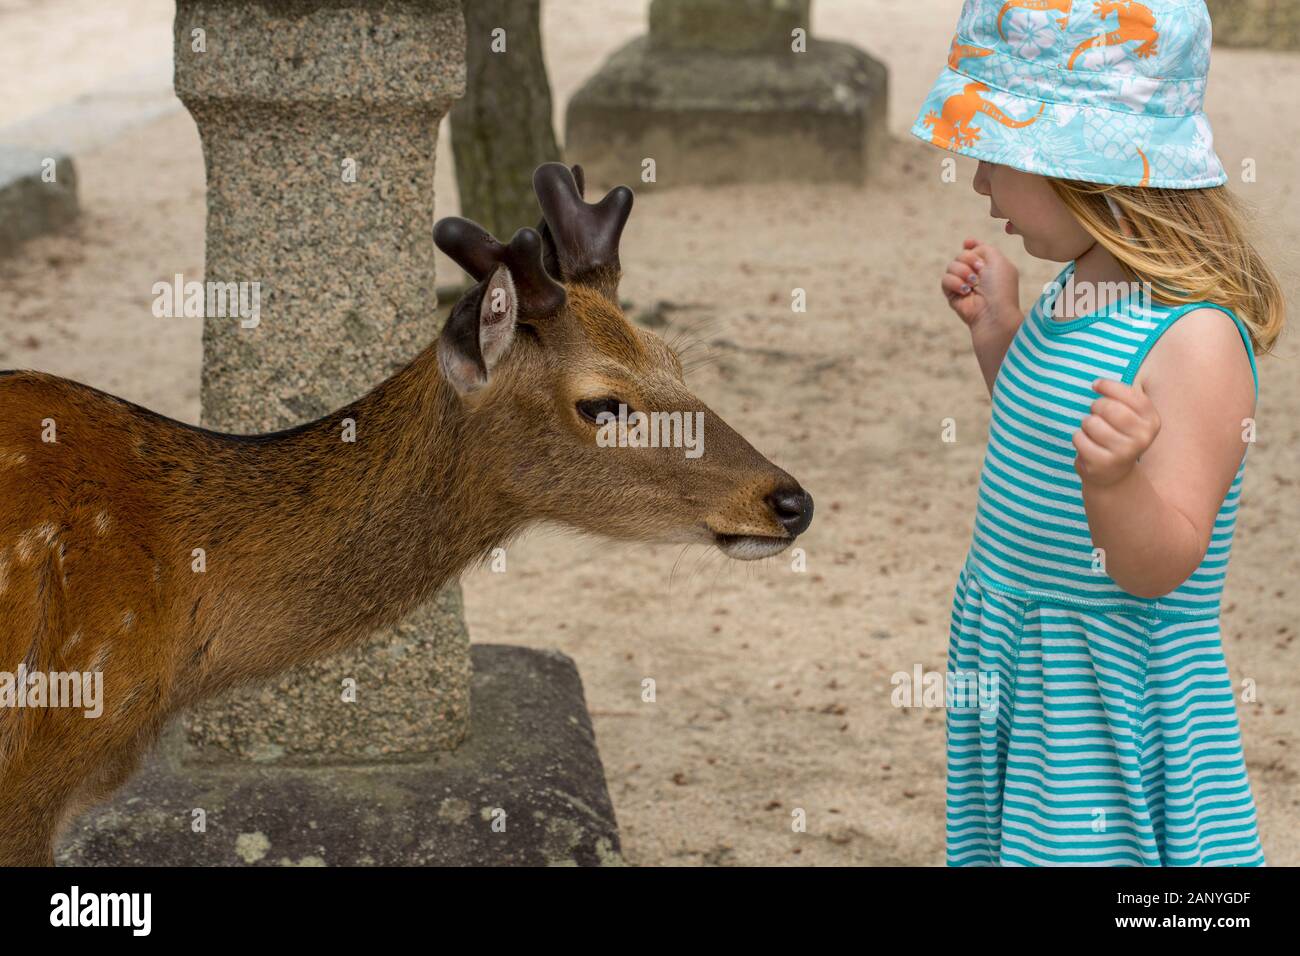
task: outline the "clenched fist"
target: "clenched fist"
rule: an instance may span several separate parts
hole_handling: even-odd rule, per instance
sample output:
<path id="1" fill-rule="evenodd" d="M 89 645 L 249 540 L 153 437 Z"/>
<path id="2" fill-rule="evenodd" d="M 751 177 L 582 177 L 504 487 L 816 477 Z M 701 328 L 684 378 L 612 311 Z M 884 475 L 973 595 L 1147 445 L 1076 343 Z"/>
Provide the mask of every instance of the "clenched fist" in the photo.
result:
<path id="1" fill-rule="evenodd" d="M 996 248 L 973 239 L 965 239 L 962 251 L 948 266 L 941 280 L 941 287 L 951 308 L 973 332 L 985 325 L 1016 328 L 1022 315 L 1019 305 L 1019 276 L 1015 265 Z"/>
<path id="2" fill-rule="evenodd" d="M 1127 386 L 1112 380 L 1100 379 L 1093 383 L 1093 389 L 1101 396 L 1093 402 L 1090 415 L 1084 418 L 1073 439 L 1077 454 L 1075 468 L 1084 482 L 1099 486 L 1113 485 L 1128 476 L 1143 453 L 1152 445 L 1160 430 L 1160 419 L 1153 404 L 1141 385 Z"/>

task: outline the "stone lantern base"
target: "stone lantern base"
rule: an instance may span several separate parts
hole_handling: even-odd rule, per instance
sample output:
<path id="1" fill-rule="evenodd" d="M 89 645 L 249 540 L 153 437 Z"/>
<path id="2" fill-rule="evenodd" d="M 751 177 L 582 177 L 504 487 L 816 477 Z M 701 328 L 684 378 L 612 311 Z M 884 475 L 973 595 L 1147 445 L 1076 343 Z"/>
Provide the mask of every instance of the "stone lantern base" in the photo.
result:
<path id="1" fill-rule="evenodd" d="M 590 181 L 603 184 L 626 182 L 645 188 L 685 185 L 788 181 L 862 183 L 886 140 L 887 69 L 864 51 L 844 43 L 806 38 L 806 48 L 796 53 L 790 24 L 807 23 L 806 4 L 788 9 L 773 0 L 748 3 L 748 19 L 714 3 L 657 1 L 651 8 L 651 32 L 616 51 L 571 99 L 567 112 L 566 157 L 583 165 Z M 654 182 L 641 175 L 647 158 L 655 162 Z"/>
<path id="2" fill-rule="evenodd" d="M 619 836 L 580 681 L 572 660 L 560 654 L 499 645 L 473 646 L 472 718 L 467 739 L 454 751 L 400 764 L 305 767 L 193 766 L 177 760 L 177 748 L 165 746 L 114 800 L 83 817 L 63 839 L 56 858 L 59 865 L 85 866 L 616 865 L 621 863 Z"/>

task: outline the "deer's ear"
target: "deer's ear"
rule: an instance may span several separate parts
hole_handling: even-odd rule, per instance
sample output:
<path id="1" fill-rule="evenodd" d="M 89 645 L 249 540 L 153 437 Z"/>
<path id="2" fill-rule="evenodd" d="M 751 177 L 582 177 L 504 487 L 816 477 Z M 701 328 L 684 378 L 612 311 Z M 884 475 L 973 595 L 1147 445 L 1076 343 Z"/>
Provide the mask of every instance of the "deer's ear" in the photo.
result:
<path id="1" fill-rule="evenodd" d="M 511 273 L 505 265 L 501 265 L 494 272 L 487 283 L 479 311 L 479 344 L 485 366 L 489 375 L 499 359 L 508 349 L 513 340 L 518 314 L 518 305 L 516 289 Z"/>
<path id="2" fill-rule="evenodd" d="M 465 295 L 453 309 L 439 338 L 437 348 L 439 363 L 445 378 L 462 395 L 478 390 L 487 384 L 498 361 L 508 350 L 514 336 L 518 313 L 517 293 L 513 279 L 505 265 L 499 265 L 476 292 Z"/>

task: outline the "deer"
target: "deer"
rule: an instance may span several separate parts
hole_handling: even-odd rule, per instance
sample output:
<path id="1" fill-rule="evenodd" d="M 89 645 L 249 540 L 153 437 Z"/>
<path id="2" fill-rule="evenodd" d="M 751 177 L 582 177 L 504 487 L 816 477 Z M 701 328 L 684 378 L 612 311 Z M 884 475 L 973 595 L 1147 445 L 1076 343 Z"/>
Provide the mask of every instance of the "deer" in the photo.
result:
<path id="1" fill-rule="evenodd" d="M 798 482 L 755 449 L 688 390 L 680 357 L 660 336 L 629 321 L 619 303 L 620 241 L 634 198 L 622 185 L 588 204 L 581 167 L 549 163 L 536 168 L 533 185 L 543 218 L 503 243 L 466 218 L 441 219 L 432 238 L 475 282 L 455 303 L 435 340 L 397 373 L 354 402 L 317 420 L 270 434 L 230 435 L 184 424 L 74 381 L 34 371 L 0 371 L 0 672 L 102 674 L 102 712 L 93 718 L 70 707 L 0 707 L 0 865 L 53 865 L 56 840 L 68 823 L 125 784 L 169 720 L 199 701 L 366 640 L 531 526 L 545 523 L 632 542 L 703 544 L 741 561 L 778 555 L 811 525 L 814 501 Z M 594 436 L 617 408 L 703 414 L 704 454 L 690 458 L 674 447 L 603 447 Z M 353 422 L 353 441 L 341 441 L 344 420 Z"/>

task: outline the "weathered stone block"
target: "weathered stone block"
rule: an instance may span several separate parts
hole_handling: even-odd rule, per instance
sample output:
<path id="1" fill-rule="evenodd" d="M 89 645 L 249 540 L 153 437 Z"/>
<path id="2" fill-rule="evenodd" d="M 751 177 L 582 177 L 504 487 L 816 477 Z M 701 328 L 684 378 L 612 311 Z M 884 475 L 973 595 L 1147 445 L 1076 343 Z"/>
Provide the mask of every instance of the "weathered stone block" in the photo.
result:
<path id="1" fill-rule="evenodd" d="M 811 0 L 652 0 L 649 12 L 649 35 L 652 49 L 668 51 L 698 51 L 716 54 L 741 53 L 778 53 L 790 48 L 793 29 L 809 29 Z"/>
<path id="2" fill-rule="evenodd" d="M 811 39 L 802 54 L 789 49 L 773 54 L 719 55 L 715 53 L 656 50 L 648 37 L 637 38 L 616 52 L 571 99 L 567 114 L 566 157 L 585 166 L 589 180 L 602 184 L 625 182 L 644 188 L 699 184 L 790 181 L 862 183 L 886 139 L 887 70 L 866 53 L 848 44 Z M 641 179 L 644 159 L 655 161 L 656 183 Z"/>
<path id="3" fill-rule="evenodd" d="M 76 175 L 71 158 L 54 152 L 0 144 L 0 256 L 11 252 L 24 240 L 58 230 L 74 220 L 78 214 Z M 46 169 L 52 173 L 52 180 L 46 173 Z"/>
<path id="4" fill-rule="evenodd" d="M 115 799 L 79 820 L 62 842 L 56 858 L 60 865 L 262 865 L 601 865 L 622 863 L 616 822 L 577 670 L 570 659 L 558 653 L 478 644 L 473 649 L 473 717 L 467 741 L 456 750 L 409 763 L 320 768 L 241 766 L 193 767 L 176 760 L 176 751 L 163 748 Z M 204 832 L 194 831 L 199 809 L 203 812 Z"/>

